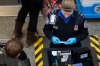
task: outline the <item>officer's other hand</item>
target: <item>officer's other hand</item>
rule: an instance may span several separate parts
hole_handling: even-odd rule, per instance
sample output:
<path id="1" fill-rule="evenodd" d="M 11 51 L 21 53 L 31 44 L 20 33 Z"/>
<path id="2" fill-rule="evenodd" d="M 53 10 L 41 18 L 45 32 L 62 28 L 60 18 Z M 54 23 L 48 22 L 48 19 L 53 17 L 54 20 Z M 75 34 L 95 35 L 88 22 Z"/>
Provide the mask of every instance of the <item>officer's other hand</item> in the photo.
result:
<path id="1" fill-rule="evenodd" d="M 70 38 L 64 43 L 67 45 L 71 45 L 75 43 L 76 43 L 76 38 Z"/>
<path id="2" fill-rule="evenodd" d="M 60 44 L 60 41 L 58 37 L 52 36 L 51 40 L 53 43 L 54 44 Z"/>

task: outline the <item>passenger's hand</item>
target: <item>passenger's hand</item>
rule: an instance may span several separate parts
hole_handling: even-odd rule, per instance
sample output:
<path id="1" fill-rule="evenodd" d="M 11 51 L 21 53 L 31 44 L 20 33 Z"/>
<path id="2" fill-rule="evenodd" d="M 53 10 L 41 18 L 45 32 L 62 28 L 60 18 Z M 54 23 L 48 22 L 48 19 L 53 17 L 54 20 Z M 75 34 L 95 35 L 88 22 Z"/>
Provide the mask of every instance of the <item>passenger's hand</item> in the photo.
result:
<path id="1" fill-rule="evenodd" d="M 67 45 L 71 45 L 75 43 L 76 43 L 76 38 L 70 38 L 64 43 Z"/>
<path id="2" fill-rule="evenodd" d="M 60 41 L 58 37 L 52 36 L 51 40 L 53 43 L 54 44 L 60 44 Z"/>

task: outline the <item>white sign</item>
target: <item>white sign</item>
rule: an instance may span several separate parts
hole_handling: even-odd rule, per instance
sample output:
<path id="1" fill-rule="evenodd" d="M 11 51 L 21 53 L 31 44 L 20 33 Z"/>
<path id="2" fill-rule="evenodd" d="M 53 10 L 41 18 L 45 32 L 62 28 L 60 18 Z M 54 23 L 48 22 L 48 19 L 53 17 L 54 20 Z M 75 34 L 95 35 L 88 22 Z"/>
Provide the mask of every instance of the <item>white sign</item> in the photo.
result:
<path id="1" fill-rule="evenodd" d="M 98 6 L 94 6 L 96 7 L 94 9 L 96 13 L 100 13 L 100 5 L 96 5 Z"/>

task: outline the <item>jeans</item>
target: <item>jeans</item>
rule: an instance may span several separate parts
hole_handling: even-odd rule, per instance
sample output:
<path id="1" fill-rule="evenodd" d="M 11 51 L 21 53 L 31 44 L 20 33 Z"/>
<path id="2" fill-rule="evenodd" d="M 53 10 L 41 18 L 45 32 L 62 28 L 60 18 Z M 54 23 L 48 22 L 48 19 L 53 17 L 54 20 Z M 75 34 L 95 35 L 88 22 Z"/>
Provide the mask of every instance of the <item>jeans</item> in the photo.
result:
<path id="1" fill-rule="evenodd" d="M 36 26 L 37 28 L 37 24 L 39 12 L 41 10 L 43 2 L 43 0 L 37 1 L 38 2 L 34 1 L 36 2 L 29 0 L 21 0 L 22 6 L 18 14 L 18 16 L 16 20 L 16 21 L 23 22 L 24 23 L 26 18 L 29 12 L 29 18 L 28 31 L 34 32 L 37 31 Z"/>

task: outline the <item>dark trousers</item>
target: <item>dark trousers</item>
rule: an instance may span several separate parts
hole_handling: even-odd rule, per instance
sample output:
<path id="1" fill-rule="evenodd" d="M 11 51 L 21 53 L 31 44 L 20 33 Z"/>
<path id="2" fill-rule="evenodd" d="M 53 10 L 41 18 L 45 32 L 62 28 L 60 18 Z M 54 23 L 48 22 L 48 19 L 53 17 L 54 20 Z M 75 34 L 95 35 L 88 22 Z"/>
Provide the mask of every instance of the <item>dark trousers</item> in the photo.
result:
<path id="1" fill-rule="evenodd" d="M 43 0 L 37 1 L 25 0 L 21 0 L 22 6 L 18 14 L 18 16 L 16 20 L 16 21 L 23 22 L 24 23 L 28 13 L 29 13 L 29 18 L 28 31 L 34 32 L 37 31 L 36 26 L 37 28 L 37 24 L 39 12 L 41 9 L 42 8 Z"/>

